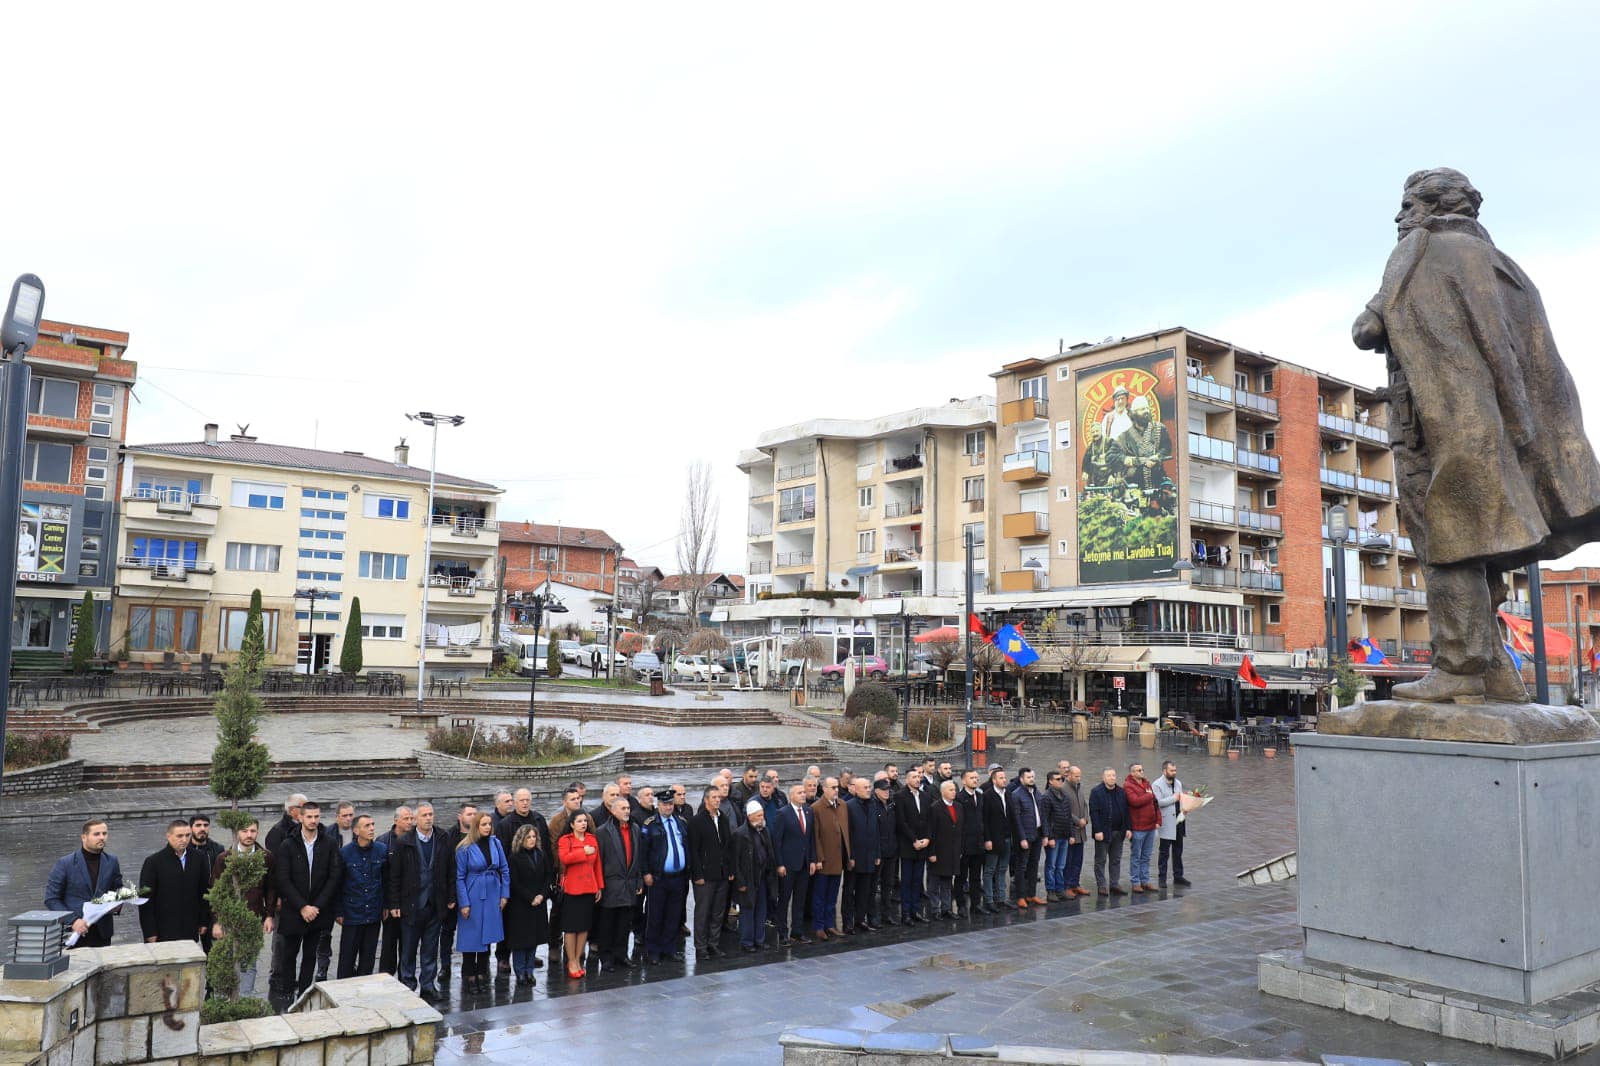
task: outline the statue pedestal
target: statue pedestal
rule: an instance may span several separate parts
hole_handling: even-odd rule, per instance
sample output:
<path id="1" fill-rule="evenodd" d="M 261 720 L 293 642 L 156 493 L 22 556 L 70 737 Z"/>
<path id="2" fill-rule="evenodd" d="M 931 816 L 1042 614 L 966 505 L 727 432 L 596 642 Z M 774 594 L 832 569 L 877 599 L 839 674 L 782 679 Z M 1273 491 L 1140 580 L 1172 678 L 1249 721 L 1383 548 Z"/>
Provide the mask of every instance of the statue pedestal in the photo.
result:
<path id="1" fill-rule="evenodd" d="M 1600 982 L 1600 926 L 1591 915 L 1600 877 L 1600 741 L 1534 744 L 1477 743 L 1317 733 L 1295 736 L 1299 906 L 1306 958 L 1529 1006 Z"/>

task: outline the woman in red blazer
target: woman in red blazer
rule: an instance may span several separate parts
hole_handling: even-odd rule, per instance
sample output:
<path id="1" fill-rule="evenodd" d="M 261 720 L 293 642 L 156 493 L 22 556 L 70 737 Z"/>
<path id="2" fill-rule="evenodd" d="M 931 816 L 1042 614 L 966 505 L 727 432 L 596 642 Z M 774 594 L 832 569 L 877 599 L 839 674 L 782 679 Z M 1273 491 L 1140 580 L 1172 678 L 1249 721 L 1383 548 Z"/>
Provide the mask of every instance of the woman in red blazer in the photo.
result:
<path id="1" fill-rule="evenodd" d="M 591 833 L 592 821 L 589 813 L 580 811 L 572 816 L 568 832 L 558 840 L 558 854 L 564 868 L 561 881 L 564 896 L 561 909 L 561 928 L 564 935 L 567 973 L 569 978 L 580 979 L 585 976 L 583 957 L 594 916 L 594 908 L 602 893 L 604 879 L 597 838 Z"/>

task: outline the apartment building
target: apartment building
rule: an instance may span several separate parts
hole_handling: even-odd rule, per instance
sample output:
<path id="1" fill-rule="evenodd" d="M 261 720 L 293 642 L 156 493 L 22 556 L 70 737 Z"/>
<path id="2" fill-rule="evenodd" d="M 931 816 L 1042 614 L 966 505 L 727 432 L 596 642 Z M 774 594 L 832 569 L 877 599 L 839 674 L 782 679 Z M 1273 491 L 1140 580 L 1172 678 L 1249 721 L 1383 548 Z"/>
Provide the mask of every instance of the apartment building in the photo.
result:
<path id="1" fill-rule="evenodd" d="M 86 589 L 92 594 L 97 608 L 96 631 L 102 651 L 107 647 L 118 526 L 115 496 L 131 391 L 137 376 L 137 364 L 124 357 L 130 339 L 126 332 L 46 320 L 40 324 L 37 344 L 25 359 L 31 374 L 27 410 L 16 599 L 11 631 L 12 648 L 23 655 L 57 656 L 70 648 L 76 633 L 76 609 Z"/>
<path id="2" fill-rule="evenodd" d="M 112 624 L 112 649 L 134 662 L 226 660 L 238 649 L 252 590 L 262 591 L 269 662 L 275 667 L 317 672 L 337 662 L 351 601 L 360 597 L 363 658 L 367 668 L 416 674 L 419 646 L 425 638 L 428 673 L 470 674 L 486 670 L 491 660 L 498 530 L 496 486 L 439 472 L 431 512 L 428 495 L 429 471 L 412 466 L 403 442 L 390 459 L 266 443 L 242 433 L 221 441 L 212 423 L 201 440 L 127 447 L 115 568 L 117 601 Z M 422 596 L 427 595 L 427 629 L 422 633 Z M 425 546 L 431 542 L 431 564 L 424 566 Z"/>
<path id="3" fill-rule="evenodd" d="M 719 573 L 701 575 L 676 574 L 665 577 L 657 587 L 654 599 L 655 614 L 695 626 L 702 626 L 710 614 L 731 603 L 739 602 L 745 597 L 746 581 L 742 575 Z M 692 599 L 695 618 L 689 618 Z"/>
<path id="4" fill-rule="evenodd" d="M 532 621 L 531 597 L 537 593 L 553 593 L 567 609 L 556 624 L 571 624 L 602 634 L 606 632 L 608 610 L 615 602 L 623 546 L 602 529 L 577 526 L 551 525 L 523 521 L 503 523 L 500 532 L 501 552 L 506 561 L 507 614 L 512 622 Z"/>
<path id="5" fill-rule="evenodd" d="M 625 556 L 620 556 L 617 562 L 618 571 L 617 602 L 620 618 L 632 623 L 637 624 L 654 612 L 657 606 L 656 591 L 665 577 L 661 569 L 653 565 L 639 563 Z"/>

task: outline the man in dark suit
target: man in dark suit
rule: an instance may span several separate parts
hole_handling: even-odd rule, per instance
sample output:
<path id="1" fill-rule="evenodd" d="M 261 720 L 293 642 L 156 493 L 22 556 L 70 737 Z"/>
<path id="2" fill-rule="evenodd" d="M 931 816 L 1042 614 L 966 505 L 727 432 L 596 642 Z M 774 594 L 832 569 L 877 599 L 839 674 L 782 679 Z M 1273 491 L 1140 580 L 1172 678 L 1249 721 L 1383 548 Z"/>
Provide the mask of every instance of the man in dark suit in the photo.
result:
<path id="1" fill-rule="evenodd" d="M 204 896 L 209 886 L 209 871 L 202 858 L 190 852 L 190 829 L 188 820 L 180 819 L 170 822 L 166 835 L 166 847 L 148 857 L 142 866 L 139 883 L 141 888 L 149 890 L 149 901 L 139 908 L 141 930 L 146 942 L 198 941 L 203 926 L 209 924 Z"/>
<path id="2" fill-rule="evenodd" d="M 689 846 L 687 821 L 676 811 L 674 792 L 665 788 L 660 797 L 654 800 L 656 815 L 640 828 L 645 845 L 645 883 L 647 902 L 647 919 L 644 934 L 644 955 L 646 962 L 658 962 L 665 956 L 683 957 L 680 918 L 689 883 Z"/>
<path id="3" fill-rule="evenodd" d="M 929 849 L 928 870 L 932 918 L 959 918 L 961 913 L 952 896 L 955 878 L 961 867 L 964 810 L 956 803 L 957 787 L 953 780 L 946 780 L 939 785 L 940 795 L 929 816 L 931 844 Z"/>
<path id="4" fill-rule="evenodd" d="M 901 871 L 901 920 L 907 924 L 918 924 L 928 920 L 921 915 L 928 850 L 931 843 L 929 817 L 932 811 L 922 791 L 923 777 L 921 768 L 913 767 L 907 771 L 907 784 L 895 800 L 896 834 Z"/>
<path id="5" fill-rule="evenodd" d="M 80 850 L 59 859 L 54 865 L 47 880 L 44 903 L 47 910 L 73 913 L 74 917 L 66 922 L 79 937 L 74 947 L 109 947 L 114 931 L 114 913 L 109 913 L 91 926 L 83 920 L 83 905 L 95 897 L 124 887 L 118 857 L 105 851 L 109 833 L 107 820 L 93 817 L 83 823 L 80 834 Z"/>
<path id="6" fill-rule="evenodd" d="M 440 968 L 441 921 L 455 890 L 455 853 L 445 834 L 436 830 L 433 805 L 424 802 L 416 808 L 413 827 L 396 838 L 389 866 L 391 917 L 399 923 L 401 939 L 398 955 L 398 975 L 400 982 L 426 999 L 435 999 L 439 994 L 436 986 Z"/>
<path id="7" fill-rule="evenodd" d="M 628 942 L 631 931 L 633 910 L 638 896 L 642 894 L 645 868 L 643 840 L 638 826 L 632 822 L 630 801 L 614 791 L 608 800 L 611 819 L 596 831 L 604 882 L 597 912 L 593 946 L 606 965 L 630 969 L 636 965 L 629 958 Z"/>
<path id="8" fill-rule="evenodd" d="M 1048 902 L 1038 895 L 1037 884 L 1040 862 L 1047 836 L 1044 812 L 1036 785 L 1034 772 L 1025 766 L 1018 773 L 1018 786 L 1010 795 L 1015 845 L 1018 849 L 1012 890 L 1018 909 L 1025 909 L 1031 904 L 1042 904 Z"/>
<path id="9" fill-rule="evenodd" d="M 974 769 L 963 772 L 957 803 L 962 807 L 964 815 L 962 826 L 962 867 L 956 878 L 954 896 L 956 905 L 964 909 L 968 915 L 991 912 L 983 899 L 984 830 L 981 793 L 979 789 L 980 773 Z"/>
<path id="10" fill-rule="evenodd" d="M 281 909 L 279 926 L 285 938 L 285 979 L 293 984 L 278 991 L 281 996 L 301 995 L 313 983 L 318 942 L 323 931 L 334 924 L 334 908 L 342 877 L 342 862 L 335 839 L 322 831 L 320 805 L 308 800 L 301 807 L 301 832 L 283 840 L 274 855 Z M 297 977 L 295 971 L 297 955 L 300 959 Z"/>
<path id="11" fill-rule="evenodd" d="M 850 869 L 846 876 L 843 913 L 846 928 L 861 932 L 876 931 L 879 927 L 873 920 L 873 896 L 880 864 L 879 817 L 871 795 L 872 789 L 866 777 L 856 777 L 851 780 L 851 797 L 846 801 L 851 849 Z"/>
<path id="12" fill-rule="evenodd" d="M 894 785 L 885 772 L 880 770 L 873 781 L 871 802 L 877 822 L 880 861 L 874 891 L 873 911 L 879 925 L 899 925 L 899 853 L 895 817 Z"/>
<path id="13" fill-rule="evenodd" d="M 379 956 L 379 971 L 392 975 L 398 974 L 399 953 L 403 935 L 400 918 L 387 912 L 381 924 L 381 944 Z M 399 840 L 415 827 L 416 815 L 410 806 L 402 805 L 395 809 L 393 822 L 390 829 L 378 837 L 390 858 L 390 872 L 393 873 L 393 863 L 398 860 L 397 844 Z"/>
<path id="14" fill-rule="evenodd" d="M 757 799 L 746 803 L 745 822 L 733 833 L 731 850 L 734 894 L 739 902 L 739 933 L 742 951 L 752 953 L 764 947 L 766 942 L 766 915 L 773 896 L 772 882 L 776 874 L 775 848 L 767 826 L 766 809 Z"/>
<path id="15" fill-rule="evenodd" d="M 816 867 L 816 822 L 807 805 L 805 785 L 797 784 L 788 791 L 789 803 L 779 810 L 769 829 L 775 855 L 779 885 L 777 920 L 780 947 L 786 947 L 797 941 L 805 945 L 814 942 L 806 933 L 804 912 L 810 889 L 810 878 Z"/>
<path id="16" fill-rule="evenodd" d="M 1011 907 L 1006 882 L 1009 870 L 1012 835 L 1011 800 L 1006 788 L 1007 780 L 1004 768 L 996 767 L 991 770 L 989 784 L 981 791 L 984 829 L 984 848 L 983 899 L 991 911 Z"/>
<path id="17" fill-rule="evenodd" d="M 722 953 L 720 946 L 723 925 L 727 915 L 734 872 L 732 862 L 732 821 L 723 809 L 720 789 L 707 788 L 700 808 L 689 824 L 690 877 L 694 886 L 694 943 L 697 958 L 713 958 Z"/>
<path id="18" fill-rule="evenodd" d="M 550 838 L 548 825 L 543 815 L 533 809 L 531 791 L 526 788 L 519 788 L 512 794 L 511 809 L 508 813 L 495 815 L 495 834 L 499 839 L 508 858 L 512 851 L 512 843 L 518 830 L 524 825 L 533 825 L 540 835 L 541 847 L 548 849 L 554 848 Z M 497 974 L 509 974 L 511 970 L 511 950 L 503 939 L 496 948 Z"/>

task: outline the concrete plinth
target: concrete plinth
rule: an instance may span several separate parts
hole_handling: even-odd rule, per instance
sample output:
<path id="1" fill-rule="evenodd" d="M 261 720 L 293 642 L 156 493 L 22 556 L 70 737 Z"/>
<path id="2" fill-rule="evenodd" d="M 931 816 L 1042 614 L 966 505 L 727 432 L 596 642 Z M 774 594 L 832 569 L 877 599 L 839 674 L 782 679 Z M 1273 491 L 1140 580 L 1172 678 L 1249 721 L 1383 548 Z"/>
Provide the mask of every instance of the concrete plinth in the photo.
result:
<path id="1" fill-rule="evenodd" d="M 1530 1006 L 1600 982 L 1600 924 L 1592 920 L 1593 887 L 1600 882 L 1600 742 L 1513 745 L 1310 734 L 1295 736 L 1299 907 L 1305 958 Z"/>

